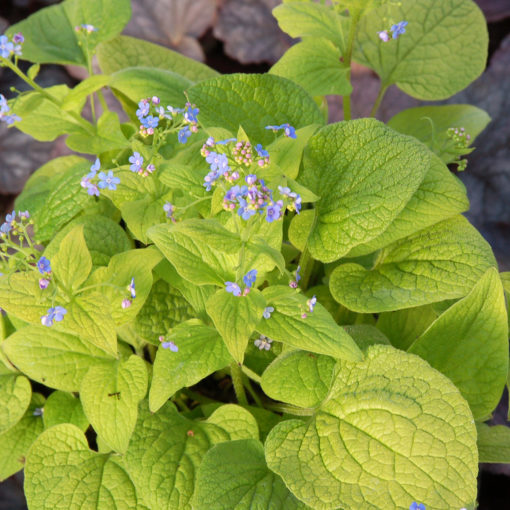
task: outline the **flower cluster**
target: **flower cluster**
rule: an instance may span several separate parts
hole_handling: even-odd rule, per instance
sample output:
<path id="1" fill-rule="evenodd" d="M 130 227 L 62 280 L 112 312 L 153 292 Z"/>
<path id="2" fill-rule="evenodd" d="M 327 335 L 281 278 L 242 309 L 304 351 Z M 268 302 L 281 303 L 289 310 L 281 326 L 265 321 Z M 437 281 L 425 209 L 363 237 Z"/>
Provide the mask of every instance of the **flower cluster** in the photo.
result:
<path id="1" fill-rule="evenodd" d="M 173 352 L 178 352 L 178 348 L 176 344 L 174 342 L 170 341 L 165 341 L 165 337 L 163 336 L 159 336 L 159 341 L 161 342 L 161 346 L 162 348 L 171 350 Z"/>
<path id="2" fill-rule="evenodd" d="M 144 159 L 138 152 L 134 152 L 132 156 L 129 159 L 130 164 L 131 162 L 130 169 L 133 172 L 135 172 L 144 177 L 146 177 L 150 174 L 154 172 L 155 168 L 155 164 L 148 164 L 144 169 L 143 165 Z"/>
<path id="3" fill-rule="evenodd" d="M 140 122 L 140 132 L 142 136 L 146 136 L 153 135 L 156 129 L 165 123 L 164 128 L 167 129 L 170 127 L 178 129 L 178 141 L 184 145 L 190 136 L 198 131 L 198 117 L 199 109 L 189 102 L 186 103 L 184 108 L 175 108 L 169 105 L 166 108 L 160 105 L 161 101 L 159 97 L 155 96 L 140 100 L 136 114 Z"/>
<path id="4" fill-rule="evenodd" d="M 97 175 L 98 181 L 96 184 L 91 181 L 96 178 L 96 174 L 100 168 L 100 160 L 97 158 L 94 164 L 91 166 L 90 171 L 87 175 L 83 177 L 80 184 L 83 188 L 87 189 L 88 194 L 92 196 L 99 196 L 100 194 L 99 189 L 103 189 L 116 190 L 117 184 L 120 184 L 120 179 L 114 175 L 112 170 L 107 171 L 109 173 L 101 172 Z"/>
<path id="5" fill-rule="evenodd" d="M 402 21 L 398 23 L 393 25 L 392 25 L 390 29 L 377 32 L 379 39 L 384 42 L 388 42 L 391 38 L 396 39 L 401 35 L 405 33 L 406 31 L 405 27 L 408 25 L 408 21 Z"/>
<path id="6" fill-rule="evenodd" d="M 259 338 L 254 341 L 254 345 L 260 350 L 266 350 L 266 351 L 270 350 L 273 340 L 263 335 L 262 334 Z"/>
<path id="7" fill-rule="evenodd" d="M 80 24 L 74 28 L 77 33 L 82 33 L 88 35 L 99 30 L 95 27 L 93 25 L 87 24 Z"/>
<path id="8" fill-rule="evenodd" d="M 293 192 L 287 187 L 278 186 L 278 190 L 282 196 L 289 199 L 289 203 L 286 208 L 291 211 L 295 211 L 298 215 L 301 209 L 302 202 L 301 197 L 298 193 Z"/>
<path id="9" fill-rule="evenodd" d="M 234 296 L 239 297 L 242 295 L 245 296 L 249 293 L 251 288 L 256 280 L 257 274 L 257 270 L 253 269 L 243 276 L 243 280 L 245 287 L 243 291 L 242 291 L 240 286 L 237 283 L 229 281 L 225 282 L 226 287 L 226 291 L 233 294 Z"/>
<path id="10" fill-rule="evenodd" d="M 48 309 L 47 314 L 41 317 L 41 322 L 44 326 L 51 327 L 54 322 L 59 322 L 63 320 L 65 314 L 67 314 L 67 310 L 61 306 L 57 306 Z"/>
<path id="11" fill-rule="evenodd" d="M 127 287 L 127 291 L 129 292 L 129 298 L 126 298 L 123 300 L 121 305 L 123 309 L 129 308 L 132 304 L 132 299 L 133 301 L 136 297 L 136 296 L 135 280 L 133 276 L 130 283 Z"/>
<path id="12" fill-rule="evenodd" d="M 11 111 L 6 98 L 0 93 L 0 121 L 4 122 L 8 125 L 12 125 L 14 122 L 21 121 L 21 119 L 18 115 L 10 113 Z"/>
<path id="13" fill-rule="evenodd" d="M 50 285 L 51 271 L 52 273 L 50 260 L 43 256 L 38 260 L 36 265 L 38 270 L 42 276 L 39 280 L 39 286 L 41 290 L 45 290 Z"/>
<path id="14" fill-rule="evenodd" d="M 11 213 L 7 214 L 4 223 L 0 227 L 0 238 L 5 239 L 7 235 L 12 232 L 15 236 L 19 234 L 18 229 L 24 227 L 30 216 L 28 211 L 19 211 L 18 215 L 22 223 L 19 223 L 16 219 L 16 212 L 14 209 Z"/>
<path id="15" fill-rule="evenodd" d="M 458 166 L 456 171 L 464 171 L 467 166 L 467 159 L 461 159 L 461 155 L 471 152 L 472 149 L 468 149 L 469 145 L 471 141 L 471 136 L 467 133 L 463 127 L 457 128 L 452 128 L 447 129 L 447 135 L 451 142 L 453 146 L 447 148 L 447 152 L 452 152 L 455 158 L 455 162 Z"/>
<path id="16" fill-rule="evenodd" d="M 13 54 L 17 57 L 22 56 L 22 45 L 24 41 L 24 36 L 20 33 L 15 33 L 10 41 L 7 35 L 0 35 L 0 56 L 5 59 L 9 59 Z"/>
<path id="17" fill-rule="evenodd" d="M 277 131 L 282 130 L 283 130 L 285 136 L 291 138 L 296 139 L 297 137 L 295 130 L 294 126 L 293 128 L 289 123 L 285 123 L 281 125 L 269 125 L 264 128 L 270 130 L 271 130 L 276 133 Z"/>

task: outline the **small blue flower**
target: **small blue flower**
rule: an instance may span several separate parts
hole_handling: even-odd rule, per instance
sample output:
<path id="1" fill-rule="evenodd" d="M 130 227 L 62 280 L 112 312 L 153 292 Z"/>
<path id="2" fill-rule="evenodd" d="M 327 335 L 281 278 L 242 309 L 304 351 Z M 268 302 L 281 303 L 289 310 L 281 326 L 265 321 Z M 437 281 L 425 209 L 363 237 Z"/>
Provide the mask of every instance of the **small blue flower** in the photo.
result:
<path id="1" fill-rule="evenodd" d="M 23 34 L 20 32 L 19 32 L 15 34 L 14 35 L 12 39 L 12 40 L 14 44 L 20 44 L 24 43 L 25 40 Z"/>
<path id="2" fill-rule="evenodd" d="M 187 122 L 196 124 L 198 121 L 197 116 L 199 112 L 199 108 L 192 108 L 194 107 L 190 103 L 186 103 L 186 106 L 184 114 L 184 118 Z"/>
<path id="3" fill-rule="evenodd" d="M 54 321 L 59 322 L 63 320 L 64 316 L 67 312 L 67 310 L 60 306 L 56 306 L 58 307 L 53 307 L 48 309 L 47 314 L 41 317 L 41 323 L 45 326 L 49 327 L 53 325 Z"/>
<path id="4" fill-rule="evenodd" d="M 255 149 L 257 153 L 260 157 L 269 157 L 269 152 L 263 148 L 263 147 L 260 143 L 255 146 Z"/>
<path id="5" fill-rule="evenodd" d="M 134 152 L 132 156 L 129 158 L 129 162 L 132 163 L 130 167 L 131 172 L 136 172 L 140 171 L 144 161 L 144 159 L 138 152 Z"/>
<path id="6" fill-rule="evenodd" d="M 90 174 L 86 177 L 90 178 L 94 177 L 96 173 L 100 168 L 101 164 L 99 158 L 96 158 L 95 162 L 94 163 L 90 168 Z M 89 177 L 91 173 L 92 175 L 93 173 L 92 177 Z"/>
<path id="7" fill-rule="evenodd" d="M 167 341 L 169 342 L 162 342 L 162 348 L 171 350 L 173 352 L 178 352 L 178 347 L 171 341 Z"/>
<path id="8" fill-rule="evenodd" d="M 11 53 L 13 53 L 14 47 L 13 43 L 9 41 L 8 37 L 4 35 L 0 36 L 0 56 L 6 59 L 10 57 Z"/>
<path id="9" fill-rule="evenodd" d="M 271 315 L 274 311 L 274 307 L 273 307 L 270 306 L 265 308 L 263 314 L 263 318 L 268 319 L 272 316 Z"/>
<path id="10" fill-rule="evenodd" d="M 296 282 L 299 282 L 301 279 L 300 273 L 301 267 L 299 264 L 298 266 L 295 273 L 295 278 Z"/>
<path id="11" fill-rule="evenodd" d="M 266 350 L 266 351 L 270 350 L 273 340 L 269 338 L 262 335 L 258 339 L 254 341 L 255 348 L 256 347 L 260 349 L 258 350 Z"/>
<path id="12" fill-rule="evenodd" d="M 211 152 L 206 158 L 206 162 L 210 164 L 210 169 L 213 171 L 219 170 L 222 174 L 230 169 L 228 163 L 228 157 L 224 154 L 219 154 L 215 152 Z"/>
<path id="13" fill-rule="evenodd" d="M 283 127 L 285 136 L 295 139 L 297 138 L 294 127 L 290 126 L 291 125 L 287 123 L 285 124 L 284 124 L 280 127 Z"/>
<path id="14" fill-rule="evenodd" d="M 402 21 L 392 26 L 390 30 L 391 30 L 393 39 L 397 39 L 398 37 L 406 32 L 405 28 L 408 24 L 408 22 L 406 21 Z"/>
<path id="15" fill-rule="evenodd" d="M 141 120 L 141 124 L 147 129 L 151 128 L 153 129 L 158 127 L 159 121 L 159 117 L 155 117 L 151 115 L 150 115 L 142 119 Z"/>
<path id="16" fill-rule="evenodd" d="M 115 177 L 111 169 L 107 174 L 100 172 L 98 176 L 100 180 L 99 179 L 98 188 L 103 189 L 107 188 L 110 190 L 116 190 L 116 185 L 120 183 L 120 179 L 117 177 Z"/>
<path id="17" fill-rule="evenodd" d="M 41 290 L 45 290 L 50 284 L 50 280 L 46 278 L 41 278 L 39 281 L 39 286 Z"/>
<path id="18" fill-rule="evenodd" d="M 43 256 L 38 260 L 37 265 L 37 267 L 40 273 L 43 275 L 46 273 L 51 273 L 51 267 L 50 260 L 44 256 Z"/>
<path id="19" fill-rule="evenodd" d="M 253 174 L 250 174 L 245 177 L 245 180 L 248 185 L 252 185 L 256 183 L 257 181 L 257 176 Z"/>
<path id="20" fill-rule="evenodd" d="M 141 122 L 143 118 L 149 114 L 150 107 L 150 103 L 145 99 L 141 100 L 138 104 L 139 108 L 136 112 L 136 115 Z"/>
<path id="21" fill-rule="evenodd" d="M 163 209 L 166 213 L 167 218 L 168 218 L 172 219 L 175 211 L 175 206 L 170 203 L 171 202 L 167 202 L 163 205 Z"/>
<path id="22" fill-rule="evenodd" d="M 238 214 L 240 216 L 245 220 L 247 220 L 251 217 L 256 214 L 256 209 L 252 207 L 250 207 L 246 200 L 242 198 L 238 198 L 239 205 Z"/>
<path id="23" fill-rule="evenodd" d="M 12 213 L 6 215 L 5 221 L 10 224 L 13 225 L 15 220 L 16 214 L 15 210 L 13 210 Z"/>
<path id="24" fill-rule="evenodd" d="M 135 281 L 134 277 L 132 277 L 131 281 L 127 288 L 127 289 L 131 294 L 132 299 L 134 299 L 136 298 Z"/>
<path id="25" fill-rule="evenodd" d="M 231 138 L 227 139 L 215 142 L 217 146 L 218 145 L 225 145 L 234 142 L 238 141 L 237 140 L 236 138 Z"/>
<path id="26" fill-rule="evenodd" d="M 192 133 L 189 127 L 190 126 L 184 126 L 178 133 L 178 140 L 181 144 L 185 144 L 188 140 Z"/>
<path id="27" fill-rule="evenodd" d="M 4 234 L 8 234 L 11 231 L 12 227 L 10 224 L 11 223 L 4 222 L 0 227 L 0 232 Z"/>
<path id="28" fill-rule="evenodd" d="M 257 271 L 258 270 L 254 269 L 248 272 L 243 278 L 243 282 L 244 282 L 247 288 L 251 288 L 254 283 L 255 283 L 257 275 Z"/>
<path id="29" fill-rule="evenodd" d="M 234 282 L 226 281 L 228 282 L 225 282 L 226 287 L 226 291 L 233 294 L 233 295 L 237 297 L 241 296 L 241 290 L 238 284 Z"/>
<path id="30" fill-rule="evenodd" d="M 282 126 L 273 125 L 269 125 L 265 127 L 265 129 L 272 130 L 276 132 L 277 131 L 282 128 L 280 127 Z"/>
<path id="31" fill-rule="evenodd" d="M 100 193 L 98 188 L 95 184 L 88 182 L 85 187 L 87 188 L 87 193 L 91 196 L 100 196 Z"/>
<path id="32" fill-rule="evenodd" d="M 266 218 L 267 222 L 271 223 L 276 220 L 280 218 L 282 204 L 278 201 L 279 202 L 273 203 L 267 207 L 266 214 Z"/>
<path id="33" fill-rule="evenodd" d="M 385 31 L 381 31 L 377 32 L 377 34 L 380 40 L 384 42 L 388 42 L 390 40 L 390 36 L 387 30 L 383 30 Z"/>
<path id="34" fill-rule="evenodd" d="M 313 313 L 315 307 L 317 302 L 317 299 L 315 295 L 313 295 L 313 297 L 307 300 L 307 305 L 309 308 L 309 312 L 312 313 Z"/>
<path id="35" fill-rule="evenodd" d="M 419 504 L 415 502 L 414 502 L 410 505 L 409 510 L 426 510 L 426 509 L 425 505 L 421 503 Z"/>

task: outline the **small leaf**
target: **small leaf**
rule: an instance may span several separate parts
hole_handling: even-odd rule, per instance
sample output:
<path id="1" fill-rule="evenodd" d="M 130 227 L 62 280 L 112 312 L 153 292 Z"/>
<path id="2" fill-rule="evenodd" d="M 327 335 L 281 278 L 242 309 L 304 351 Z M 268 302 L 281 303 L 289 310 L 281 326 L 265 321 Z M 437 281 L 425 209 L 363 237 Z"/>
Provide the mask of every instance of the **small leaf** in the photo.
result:
<path id="1" fill-rule="evenodd" d="M 231 404 L 227 404 L 219 407 L 207 418 L 206 423 L 214 424 L 220 427 L 229 434 L 231 440 L 252 439 L 259 439 L 259 431 L 257 423 L 254 417 L 249 411 L 238 405 Z"/>
<path id="2" fill-rule="evenodd" d="M 149 397 L 149 405 L 151 412 L 156 412 L 177 391 L 184 387 L 192 386 L 212 373 L 229 365 L 232 359 L 222 339 L 216 330 L 195 319 L 180 324 L 173 328 L 170 333 L 165 337 L 165 341 L 172 341 L 178 348 L 177 353 L 159 346 L 154 363 L 153 375 Z"/>
<path id="3" fill-rule="evenodd" d="M 467 296 L 450 307 L 410 346 L 409 351 L 420 356 L 454 382 L 470 405 L 474 418 L 481 419 L 489 415 L 498 404 L 505 386 L 508 372 L 508 325 L 503 287 L 497 271 L 494 267 L 485 273 Z"/>
<path id="4" fill-rule="evenodd" d="M 250 337 L 262 317 L 266 302 L 262 294 L 256 289 L 251 289 L 248 295 L 237 297 L 223 289 L 215 293 L 209 300 L 206 305 L 206 309 L 214 324 L 224 341 L 230 353 L 236 362 L 242 363 L 244 358 L 244 354 Z"/>
<path id="5" fill-rule="evenodd" d="M 79 391 L 81 382 L 85 374 L 91 366 L 100 365 L 106 365 L 110 366 L 114 358 L 91 344 L 79 337 L 57 331 L 54 329 L 41 326 L 27 326 L 13 334 L 2 343 L 2 347 L 11 362 L 30 378 L 46 386 L 64 391 Z"/>
<path id="6" fill-rule="evenodd" d="M 291 420 L 281 422 L 270 433 L 265 444 L 265 453 L 269 468 L 282 477 L 287 487 L 304 502 L 314 508 L 330 509 L 343 508 L 408 508 L 411 501 L 425 501 L 429 508 L 458 508 L 471 506 L 476 498 L 476 477 L 478 470 L 475 427 L 469 407 L 453 384 L 445 377 L 419 358 L 387 346 L 377 346 L 368 348 L 366 359 L 362 363 L 339 362 L 335 379 L 327 398 L 309 421 Z"/>
<path id="7" fill-rule="evenodd" d="M 6 369 L 4 373 L 3 366 L 0 366 L 0 435 L 4 433 L 19 422 L 25 413 L 30 403 L 32 392 L 31 386 L 29 380 L 22 375 L 14 373 L 9 373 Z"/>
<path id="8" fill-rule="evenodd" d="M 64 423 L 69 423 L 74 425 L 84 432 L 85 432 L 89 425 L 89 422 L 83 411 L 82 405 L 79 399 L 75 397 L 70 393 L 59 391 L 54 391 L 47 399 L 44 406 L 43 418 L 45 430 L 53 426 Z"/>
<path id="9" fill-rule="evenodd" d="M 193 500 L 193 507 L 197 510 L 209 510 L 212 503 L 215 510 L 248 509 L 289 510 L 306 509 L 305 505 L 297 500 L 285 486 L 281 478 L 270 471 L 266 465 L 263 446 L 259 441 L 252 439 L 246 439 L 221 443 L 211 448 L 204 457 L 199 469 L 196 483 L 197 487 Z"/>
<path id="10" fill-rule="evenodd" d="M 87 99 L 88 96 L 108 85 L 111 79 L 110 76 L 104 75 L 92 75 L 81 82 L 66 95 L 62 102 L 61 108 L 65 111 L 78 110 L 83 106 L 83 102 Z"/>
<path id="11" fill-rule="evenodd" d="M 136 424 L 138 412 L 138 403 L 145 395 L 147 387 L 147 370 L 144 362 L 140 357 L 133 355 L 126 361 L 119 361 L 115 367 L 97 366 L 91 367 L 83 379 L 80 388 L 80 396 L 84 411 L 91 424 L 104 441 L 115 451 L 122 453 L 126 452 L 131 436 Z"/>

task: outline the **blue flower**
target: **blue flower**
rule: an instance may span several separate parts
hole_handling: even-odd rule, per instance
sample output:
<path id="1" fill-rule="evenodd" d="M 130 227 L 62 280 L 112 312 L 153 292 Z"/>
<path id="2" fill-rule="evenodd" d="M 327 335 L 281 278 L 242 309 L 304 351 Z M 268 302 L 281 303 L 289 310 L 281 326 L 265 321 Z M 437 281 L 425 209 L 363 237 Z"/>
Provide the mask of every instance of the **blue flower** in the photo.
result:
<path id="1" fill-rule="evenodd" d="M 252 216 L 256 214 L 256 209 L 250 206 L 245 199 L 241 198 L 238 199 L 239 204 L 238 215 L 242 217 L 245 220 L 247 220 Z"/>
<path id="2" fill-rule="evenodd" d="M 397 39 L 398 37 L 406 32 L 405 28 L 408 24 L 408 22 L 406 21 L 402 21 L 392 26 L 390 30 L 392 31 L 392 35 L 393 39 Z"/>
<path id="3" fill-rule="evenodd" d="M 39 281 L 39 286 L 41 290 L 45 290 L 50 284 L 50 280 L 46 278 L 41 278 Z"/>
<path id="4" fill-rule="evenodd" d="M 56 306 L 58 307 L 53 307 L 48 309 L 47 314 L 41 317 L 41 323 L 45 326 L 49 327 L 53 325 L 54 321 L 59 322 L 63 320 L 64 316 L 67 312 L 67 310 L 60 306 Z"/>
<path id="5" fill-rule="evenodd" d="M 260 157 L 269 157 L 269 152 L 263 148 L 263 147 L 260 143 L 255 146 L 256 153 L 257 152 Z"/>
<path id="6" fill-rule="evenodd" d="M 15 34 L 14 35 L 12 39 L 12 40 L 14 44 L 22 44 L 25 40 L 23 34 L 20 32 L 19 32 Z"/>
<path id="7" fill-rule="evenodd" d="M 135 299 L 136 297 L 135 283 L 135 279 L 136 278 L 132 277 L 131 281 L 127 288 L 127 289 L 131 294 L 132 299 Z"/>
<path id="8" fill-rule="evenodd" d="M 98 187 L 95 184 L 88 182 L 86 186 L 88 194 L 91 196 L 99 196 L 100 194 Z"/>
<path id="9" fill-rule="evenodd" d="M 228 139 L 227 139 L 215 142 L 216 145 L 225 145 L 232 142 L 236 142 L 238 140 L 235 138 L 230 138 Z"/>
<path id="10" fill-rule="evenodd" d="M 244 282 L 247 288 L 251 288 L 254 283 L 255 283 L 257 275 L 257 271 L 258 270 L 254 269 L 248 272 L 243 278 L 243 282 Z"/>
<path id="11" fill-rule="evenodd" d="M 143 164 L 144 160 L 144 159 L 138 152 L 134 152 L 132 156 L 129 158 L 129 162 L 132 163 L 129 169 L 133 172 L 138 172 L 141 168 Z"/>
<path id="12" fill-rule="evenodd" d="M 222 174 L 230 169 L 228 163 L 228 157 L 224 154 L 219 154 L 215 152 L 211 152 L 206 158 L 206 162 L 210 164 L 210 169 L 213 171 L 219 170 Z"/>
<path id="13" fill-rule="evenodd" d="M 258 339 L 254 341 L 255 348 L 256 347 L 260 349 L 258 350 L 270 350 L 273 340 L 269 338 L 262 335 Z"/>
<path id="14" fill-rule="evenodd" d="M 37 267 L 40 273 L 43 275 L 46 273 L 51 273 L 51 267 L 50 260 L 44 256 L 42 256 L 37 263 Z"/>
<path id="15" fill-rule="evenodd" d="M 8 37 L 4 35 L 0 36 L 0 56 L 6 59 L 10 57 L 11 53 L 13 53 L 14 47 L 13 43 L 9 41 Z"/>
<path id="16" fill-rule="evenodd" d="M 138 103 L 139 108 L 136 112 L 136 115 L 141 122 L 143 118 L 149 114 L 150 106 L 150 104 L 145 98 Z"/>
<path id="17" fill-rule="evenodd" d="M 307 300 L 307 305 L 309 308 L 309 312 L 312 313 L 313 313 L 315 307 L 317 302 L 317 299 L 315 295 L 313 295 L 313 297 Z"/>
<path id="18" fill-rule="evenodd" d="M 421 503 L 419 504 L 415 502 L 414 502 L 410 505 L 409 510 L 426 510 L 426 509 L 425 505 Z"/>
<path id="19" fill-rule="evenodd" d="M 282 204 L 278 201 L 279 202 L 273 203 L 267 207 L 266 214 L 266 218 L 267 222 L 271 223 L 276 220 L 280 218 Z"/>
<path id="20" fill-rule="evenodd" d="M 5 221 L 10 224 L 13 225 L 15 220 L 16 214 L 15 210 L 13 210 L 12 213 L 6 215 Z"/>
<path id="21" fill-rule="evenodd" d="M 185 127 L 178 131 L 178 140 L 181 144 L 185 144 L 188 140 L 192 133 L 189 127 L 190 126 L 185 126 Z"/>
<path id="22" fill-rule="evenodd" d="M 265 127 L 265 129 L 272 130 L 276 132 L 277 131 L 282 128 L 280 127 L 282 126 L 273 125 L 269 125 Z"/>
<path id="23" fill-rule="evenodd" d="M 288 123 L 284 123 L 284 124 L 278 126 L 274 125 L 270 125 L 265 127 L 265 129 L 270 129 L 274 131 L 275 132 L 281 129 L 285 130 L 284 131 L 284 135 L 291 138 L 297 138 L 295 131 L 295 128 L 293 127 Z"/>
<path id="24" fill-rule="evenodd" d="M 228 201 L 232 201 L 238 198 L 239 197 L 245 196 L 248 190 L 247 186 L 243 185 L 241 188 L 239 185 L 235 185 L 226 192 L 225 199 Z"/>
<path id="25" fill-rule="evenodd" d="M 0 232 L 4 234 L 8 234 L 11 231 L 12 227 L 10 224 L 11 223 L 4 222 L 0 227 Z"/>
<path id="26" fill-rule="evenodd" d="M 170 349 L 173 352 L 178 352 L 178 347 L 171 341 L 169 341 L 165 342 L 165 337 L 162 335 L 158 338 L 161 343 L 162 348 L 166 349 Z"/>
<path id="27" fill-rule="evenodd" d="M 96 173 L 100 168 L 101 163 L 100 162 L 99 158 L 96 158 L 95 162 L 94 163 L 90 168 L 91 173 L 87 177 L 90 178 L 94 177 Z M 90 175 L 91 174 L 94 174 L 90 177 L 89 177 Z"/>
<path id="28" fill-rule="evenodd" d="M 107 174 L 100 172 L 98 176 L 100 180 L 99 179 L 98 188 L 103 189 L 107 188 L 110 190 L 116 190 L 116 185 L 120 183 L 120 179 L 117 177 L 115 177 L 111 169 Z"/>
<path id="29" fill-rule="evenodd" d="M 167 218 L 173 219 L 173 215 L 175 211 L 175 206 L 170 203 L 171 202 L 167 202 L 163 205 L 163 209 L 166 213 Z"/>
<path id="30" fill-rule="evenodd" d="M 383 30 L 385 31 L 381 31 L 377 32 L 377 34 L 380 40 L 384 42 L 388 42 L 390 40 L 390 36 L 387 30 Z"/>
<path id="31" fill-rule="evenodd" d="M 233 295 L 237 297 L 241 296 L 241 290 L 238 284 L 234 282 L 226 281 L 228 282 L 225 282 L 226 287 L 226 291 L 233 294 Z"/>
<path id="32" fill-rule="evenodd" d="M 299 282 L 301 278 L 300 274 L 299 273 L 301 269 L 301 267 L 302 266 L 298 265 L 295 273 L 295 278 L 296 282 Z"/>
<path id="33" fill-rule="evenodd" d="M 192 123 L 198 123 L 198 121 L 197 116 L 199 112 L 199 108 L 192 108 L 194 107 L 190 103 L 186 103 L 186 107 L 184 113 L 184 118 L 187 122 Z"/>
<path id="34" fill-rule="evenodd" d="M 269 319 L 274 311 L 274 307 L 269 306 L 264 309 L 263 316 L 265 319 Z"/>
<path id="35" fill-rule="evenodd" d="M 150 115 L 146 117 L 142 119 L 141 118 L 141 123 L 146 129 L 153 128 L 153 129 L 158 127 L 159 122 L 159 118 L 151 115 Z"/>

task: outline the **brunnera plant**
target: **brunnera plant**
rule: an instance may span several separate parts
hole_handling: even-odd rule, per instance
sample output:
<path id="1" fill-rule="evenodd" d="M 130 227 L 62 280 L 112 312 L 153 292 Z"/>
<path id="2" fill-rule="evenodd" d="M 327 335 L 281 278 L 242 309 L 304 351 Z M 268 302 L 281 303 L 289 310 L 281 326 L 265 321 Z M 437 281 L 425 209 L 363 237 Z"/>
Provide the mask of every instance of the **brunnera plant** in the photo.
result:
<path id="1" fill-rule="evenodd" d="M 0 305 L 5 312 L 0 323 L 0 480 L 24 468 L 26 497 L 30 510 L 191 509 L 475 509 L 478 462 L 508 462 L 509 430 L 484 424 L 501 397 L 508 374 L 508 330 L 504 288 L 510 289 L 509 274 L 500 275 L 490 246 L 462 215 L 469 206 L 464 186 L 446 165 L 464 169 L 474 140 L 490 121 L 486 113 L 470 105 L 429 106 L 404 110 L 385 124 L 372 118 L 350 120 L 350 67 L 353 60 L 370 67 L 380 76 L 381 88 L 372 114 L 391 84 L 422 100 L 442 100 L 464 88 L 483 71 L 488 51 L 485 20 L 473 0 L 389 0 L 285 1 L 273 11 L 282 29 L 301 40 L 265 75 L 219 75 L 213 70 L 162 47 L 119 34 L 131 16 L 130 0 L 67 0 L 31 15 L 0 37 L 0 62 L 32 87 L 13 98 L 0 97 L 0 120 L 45 142 L 65 134 L 69 149 L 92 157 L 67 156 L 54 159 L 33 174 L 0 229 Z M 36 82 L 40 64 L 47 63 L 82 65 L 91 75 L 71 90 L 65 85 L 43 88 Z M 343 95 L 345 121 L 326 126 L 325 94 Z M 130 120 L 123 122 L 105 105 L 104 88 L 114 93 Z M 33 64 L 26 73 L 17 65 L 20 58 Z M 81 114 L 88 100 L 92 121 Z M 102 74 L 92 73 L 95 54 Z"/>

